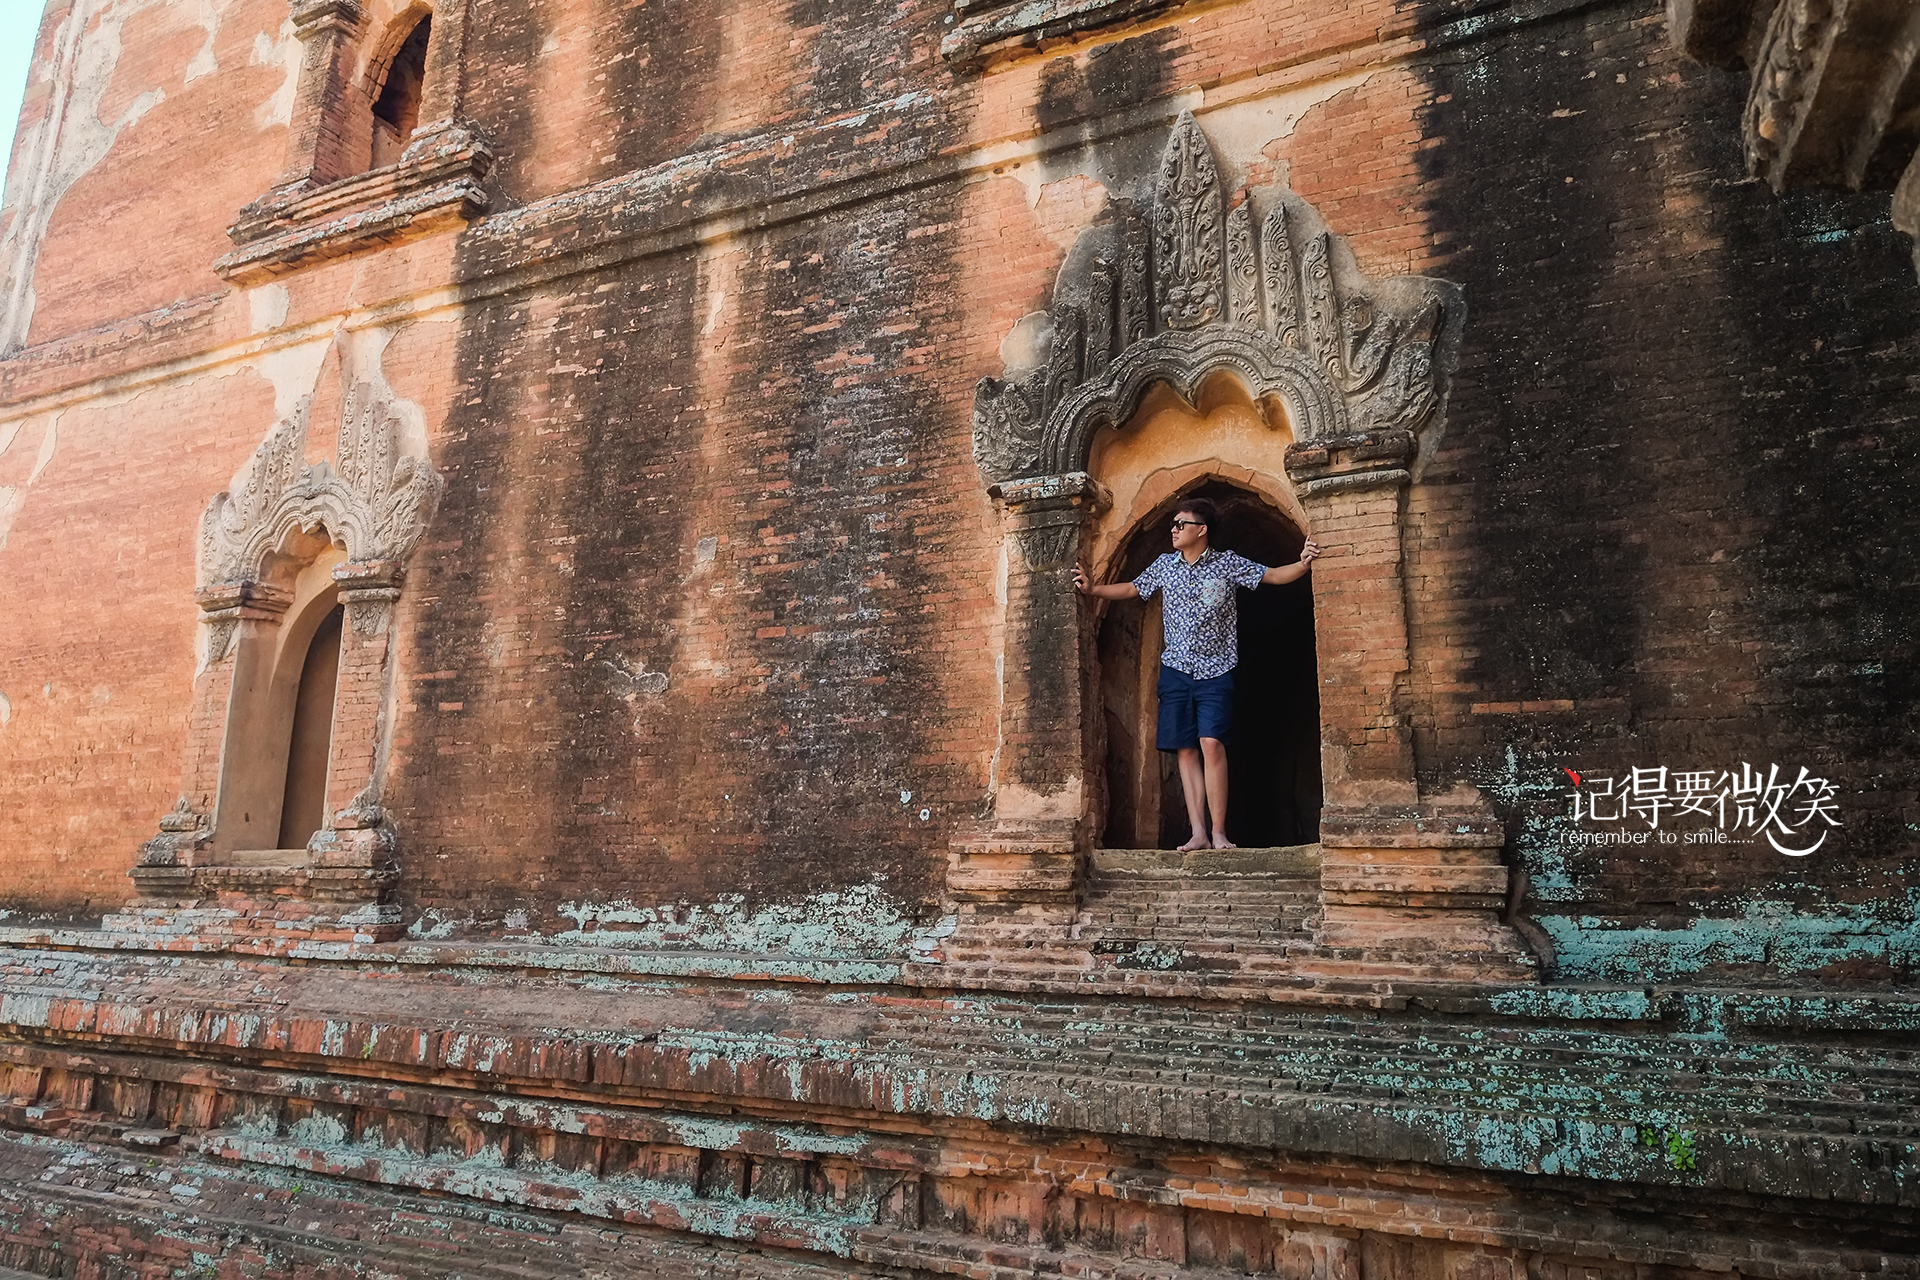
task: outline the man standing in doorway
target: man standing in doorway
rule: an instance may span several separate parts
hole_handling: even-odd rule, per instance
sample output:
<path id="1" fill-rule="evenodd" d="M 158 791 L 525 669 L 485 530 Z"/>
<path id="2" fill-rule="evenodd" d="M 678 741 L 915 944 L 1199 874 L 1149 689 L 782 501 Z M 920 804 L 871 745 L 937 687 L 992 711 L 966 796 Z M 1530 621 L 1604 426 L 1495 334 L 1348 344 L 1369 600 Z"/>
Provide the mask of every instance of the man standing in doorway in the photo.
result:
<path id="1" fill-rule="evenodd" d="M 1225 745 L 1231 730 L 1234 667 L 1237 663 L 1237 588 L 1289 583 L 1302 578 L 1321 549 L 1307 540 L 1296 564 L 1270 568 L 1209 545 L 1209 532 L 1219 519 L 1213 503 L 1197 497 L 1179 507 L 1172 524 L 1172 551 L 1159 557 L 1131 582 L 1091 586 L 1080 564 L 1074 565 L 1073 582 L 1078 593 L 1105 600 L 1149 599 L 1163 592 L 1164 649 L 1159 680 L 1158 749 L 1176 751 L 1192 833 L 1180 851 L 1234 848 L 1226 834 L 1228 781 Z"/>

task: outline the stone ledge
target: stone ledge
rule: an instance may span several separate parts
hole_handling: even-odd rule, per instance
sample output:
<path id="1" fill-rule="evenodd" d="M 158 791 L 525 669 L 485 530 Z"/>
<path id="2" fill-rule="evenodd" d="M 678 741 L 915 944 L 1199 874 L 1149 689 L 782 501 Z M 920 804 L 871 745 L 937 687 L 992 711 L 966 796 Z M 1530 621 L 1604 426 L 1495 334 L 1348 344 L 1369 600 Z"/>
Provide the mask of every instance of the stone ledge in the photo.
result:
<path id="1" fill-rule="evenodd" d="M 960 66 L 976 67 L 995 59 L 1034 49 L 1099 28 L 1118 26 L 1183 7 L 1190 0 L 955 0 L 955 24 L 941 41 L 941 57 Z"/>
<path id="2" fill-rule="evenodd" d="M 221 277 L 243 287 L 261 283 L 331 259 L 464 226 L 487 211 L 491 201 L 482 184 L 493 163 L 493 153 L 471 129 L 449 127 L 415 140 L 399 163 L 318 187 L 299 186 L 270 193 L 244 209 L 227 233 L 238 247 L 212 264 Z"/>
<path id="3" fill-rule="evenodd" d="M 283 1118 L 290 1141 L 373 1132 L 343 1108 L 459 1118 L 447 1134 L 463 1142 L 481 1126 L 551 1129 L 562 1101 L 569 1131 L 654 1141 L 663 1090 L 763 1103 L 750 1119 L 666 1138 L 739 1145 L 749 1128 L 800 1122 L 887 1128 L 891 1115 L 932 1123 L 1037 1125 L 1212 1143 L 1227 1131 L 1244 1144 L 1586 1180 L 1912 1205 L 1903 1174 L 1920 1150 L 1911 1111 L 1913 1067 L 1897 1056 L 1863 1061 L 1787 1034 L 1740 1042 L 1690 1039 L 1688 1061 L 1653 1066 L 1680 1027 L 1529 1026 L 1506 1015 L 1335 1014 L 1306 1010 L 1168 1009 L 1111 1001 L 1063 1004 L 912 999 L 872 1007 L 856 1027 L 835 993 L 787 993 L 716 1020 L 709 1003 L 685 992 L 555 985 L 499 992 L 477 1016 L 465 987 L 427 976 L 179 960 L 170 971 L 145 963 L 100 979 L 92 1002 L 24 994 L 0 980 L 11 1023 L 39 1043 L 0 1043 L 12 1097 L 44 1112 L 21 1122 L 57 1131 L 81 1116 L 203 1134 L 254 1110 L 220 1105 L 215 1093 L 300 1103 Z M 1698 1166 L 1669 1165 L 1637 1132 L 1653 1116 L 1679 1115 Z M 129 1101 L 115 1081 L 182 1084 L 157 1117 L 87 1110 Z M 548 1086 L 540 1099 L 510 1099 L 487 1092 L 532 1078 Z M 210 983 L 237 993 L 210 1018 L 203 993 Z M 755 1150 L 804 1155 L 807 1143 L 775 1137 Z M 393 1011 L 382 1021 L 328 1011 L 373 1005 Z"/>

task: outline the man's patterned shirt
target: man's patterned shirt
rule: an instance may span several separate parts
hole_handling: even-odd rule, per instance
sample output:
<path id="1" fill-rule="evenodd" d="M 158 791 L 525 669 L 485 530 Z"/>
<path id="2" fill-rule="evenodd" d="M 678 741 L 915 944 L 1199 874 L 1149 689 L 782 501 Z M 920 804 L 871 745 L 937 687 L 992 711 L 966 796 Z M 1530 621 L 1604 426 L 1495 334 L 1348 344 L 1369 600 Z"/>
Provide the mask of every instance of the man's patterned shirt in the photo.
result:
<path id="1" fill-rule="evenodd" d="M 1162 663 L 1197 679 L 1210 679 L 1230 672 L 1237 663 L 1237 587 L 1258 587 L 1266 568 L 1235 553 L 1210 547 L 1191 565 L 1177 551 L 1161 555 L 1132 582 L 1143 600 L 1164 591 L 1163 616 L 1165 643 Z"/>

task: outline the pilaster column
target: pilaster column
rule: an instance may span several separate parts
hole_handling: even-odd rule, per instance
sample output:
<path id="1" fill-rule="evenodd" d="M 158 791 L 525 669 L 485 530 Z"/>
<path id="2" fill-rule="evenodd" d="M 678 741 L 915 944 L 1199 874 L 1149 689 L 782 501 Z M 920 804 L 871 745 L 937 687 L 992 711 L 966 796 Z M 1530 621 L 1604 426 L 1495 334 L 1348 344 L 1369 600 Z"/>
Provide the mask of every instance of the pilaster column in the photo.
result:
<path id="1" fill-rule="evenodd" d="M 1048 900 L 1072 896 L 1084 843 L 1088 731 L 1083 712 L 1087 628 L 1082 625 L 1083 605 L 1069 578 L 1087 516 L 1106 504 L 1104 490 L 1083 471 L 1000 482 L 988 491 L 1000 504 L 1009 547 L 1006 611 L 1001 671 L 1001 736 L 992 819 L 957 832 L 950 845 L 949 889 L 957 896 L 991 900 Z"/>
<path id="2" fill-rule="evenodd" d="M 241 646 L 235 642 L 247 630 L 278 627 L 293 598 L 289 592 L 267 583 L 245 581 L 218 583 L 195 592 L 203 631 L 203 662 L 195 678 L 190 706 L 180 794 L 173 809 L 159 820 L 159 833 L 140 847 L 133 876 L 144 897 L 181 891 L 190 877 L 190 868 L 212 863 L 216 808 L 220 797 L 220 768 L 235 678 L 248 679 L 252 673 L 239 672 Z"/>
<path id="3" fill-rule="evenodd" d="M 1415 442 L 1407 431 L 1376 431 L 1295 444 L 1287 450 L 1286 466 L 1309 517 L 1313 537 L 1331 552 L 1314 566 L 1314 616 L 1320 684 L 1323 782 L 1327 809 L 1413 803 L 1417 797 L 1410 720 L 1404 705 L 1406 679 L 1410 669 L 1401 544 L 1401 508 Z"/>
<path id="4" fill-rule="evenodd" d="M 302 44 L 302 65 L 291 115 L 287 163 L 279 187 L 325 183 L 365 167 L 348 156 L 338 106 L 348 87 L 351 48 L 365 21 L 365 12 L 357 0 L 293 0 L 292 13 L 296 36 Z"/>
<path id="5" fill-rule="evenodd" d="M 415 139 L 420 139 L 432 133 L 464 125 L 471 0 L 446 0 L 434 13 Z"/>
<path id="6" fill-rule="evenodd" d="M 1330 552 L 1313 567 L 1325 802 L 1321 825 L 1322 945 L 1437 979 L 1528 980 L 1533 966 L 1517 935 L 1498 915 L 1508 893 L 1510 872 L 1501 859 L 1503 827 L 1476 791 L 1465 785 L 1436 798 L 1419 795 L 1406 688 L 1410 664 L 1402 547 L 1403 497 L 1416 444 L 1409 431 L 1370 431 L 1290 446 L 1286 466 L 1309 516 L 1312 536 Z"/>
<path id="7" fill-rule="evenodd" d="M 403 570 L 396 561 L 385 560 L 344 563 L 331 571 L 345 612 L 332 727 L 325 809 L 329 822 L 308 842 L 309 861 L 315 867 L 385 867 L 394 850 L 391 826 L 378 802 L 386 704 L 390 674 L 392 610 L 399 597 Z"/>

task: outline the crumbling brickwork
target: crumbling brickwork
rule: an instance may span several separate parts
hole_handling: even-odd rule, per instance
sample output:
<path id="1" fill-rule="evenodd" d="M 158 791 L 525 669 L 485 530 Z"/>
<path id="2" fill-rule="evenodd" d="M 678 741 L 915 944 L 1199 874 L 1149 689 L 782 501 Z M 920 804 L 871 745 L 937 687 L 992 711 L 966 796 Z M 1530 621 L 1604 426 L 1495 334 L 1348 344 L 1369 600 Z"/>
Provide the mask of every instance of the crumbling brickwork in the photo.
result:
<path id="1" fill-rule="evenodd" d="M 1726 12 L 1629 0 L 1273 2 L 358 0 L 54 1 L 44 17 L 0 224 L 0 1258 L 28 1275 L 549 1274 L 1287 1276 L 1319 1279 L 1920 1275 L 1915 1214 L 1916 735 L 1915 284 L 1891 148 L 1843 192 L 1749 178 L 1753 78 Z M 1204 485 L 1229 487 L 1289 546 L 1311 536 L 1314 664 L 1322 788 L 1314 843 L 1193 857 L 1098 847 L 1112 804 L 1101 666 L 1143 654 L 1069 587 L 1072 563 L 1113 581 L 1125 549 Z M 1805 857 L 1783 854 L 1751 817 L 1655 809 L 1676 842 L 1592 807 L 1635 770 L 1714 777 L 1747 765 L 1815 775 Z M 322 827 L 282 838 L 278 773 L 314 617 L 345 611 Z M 402 40 L 432 11 L 413 136 L 375 153 L 370 112 Z"/>

